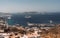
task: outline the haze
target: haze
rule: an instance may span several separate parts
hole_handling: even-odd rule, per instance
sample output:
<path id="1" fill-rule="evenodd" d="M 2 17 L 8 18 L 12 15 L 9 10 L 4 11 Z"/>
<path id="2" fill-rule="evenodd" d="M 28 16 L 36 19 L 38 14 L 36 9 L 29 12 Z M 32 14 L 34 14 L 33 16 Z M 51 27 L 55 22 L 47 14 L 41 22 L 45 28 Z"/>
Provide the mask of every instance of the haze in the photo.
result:
<path id="1" fill-rule="evenodd" d="M 0 0 L 0 12 L 6 12 L 4 13 L 15 12 L 27 12 L 32 11 L 45 12 L 60 12 L 60 0 Z"/>

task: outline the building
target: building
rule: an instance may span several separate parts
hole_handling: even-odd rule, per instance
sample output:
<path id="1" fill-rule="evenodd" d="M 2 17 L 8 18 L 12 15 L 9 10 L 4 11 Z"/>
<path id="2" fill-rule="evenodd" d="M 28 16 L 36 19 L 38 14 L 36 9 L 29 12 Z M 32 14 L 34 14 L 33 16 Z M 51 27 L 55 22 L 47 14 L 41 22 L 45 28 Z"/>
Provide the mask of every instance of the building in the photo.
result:
<path id="1" fill-rule="evenodd" d="M 7 33 L 0 33 L 0 38 L 9 38 L 9 35 L 11 34 Z"/>
<path id="2" fill-rule="evenodd" d="M 5 19 L 6 18 L 0 17 L 0 32 L 4 32 L 4 29 L 7 28 L 8 28 L 8 24 Z"/>

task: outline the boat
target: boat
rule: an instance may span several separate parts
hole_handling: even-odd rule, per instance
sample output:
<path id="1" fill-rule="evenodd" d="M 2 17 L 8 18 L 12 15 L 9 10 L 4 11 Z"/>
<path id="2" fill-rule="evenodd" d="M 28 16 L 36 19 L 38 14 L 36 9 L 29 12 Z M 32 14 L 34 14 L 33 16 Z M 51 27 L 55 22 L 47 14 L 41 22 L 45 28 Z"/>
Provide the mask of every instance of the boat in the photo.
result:
<path id="1" fill-rule="evenodd" d="M 50 20 L 50 24 L 54 23 L 52 22 L 54 21 Z"/>
<path id="2" fill-rule="evenodd" d="M 29 26 L 33 26 L 35 24 L 33 23 L 27 22 L 28 27 Z"/>
<path id="3" fill-rule="evenodd" d="M 31 18 L 31 16 L 25 16 L 25 18 Z"/>

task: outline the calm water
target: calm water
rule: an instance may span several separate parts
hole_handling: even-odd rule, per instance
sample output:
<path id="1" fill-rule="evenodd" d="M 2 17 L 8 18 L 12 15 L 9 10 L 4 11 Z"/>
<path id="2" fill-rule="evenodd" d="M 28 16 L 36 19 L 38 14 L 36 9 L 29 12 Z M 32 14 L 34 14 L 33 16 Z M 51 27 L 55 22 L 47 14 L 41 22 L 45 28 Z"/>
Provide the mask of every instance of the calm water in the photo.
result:
<path id="1" fill-rule="evenodd" d="M 56 14 L 13 14 L 11 19 L 7 20 L 10 25 L 18 24 L 25 25 L 26 25 L 27 22 L 36 23 L 49 23 L 50 19 L 51 21 L 52 19 L 53 23 L 60 23 L 60 13 Z M 25 16 L 31 16 L 31 18 L 25 18 Z"/>

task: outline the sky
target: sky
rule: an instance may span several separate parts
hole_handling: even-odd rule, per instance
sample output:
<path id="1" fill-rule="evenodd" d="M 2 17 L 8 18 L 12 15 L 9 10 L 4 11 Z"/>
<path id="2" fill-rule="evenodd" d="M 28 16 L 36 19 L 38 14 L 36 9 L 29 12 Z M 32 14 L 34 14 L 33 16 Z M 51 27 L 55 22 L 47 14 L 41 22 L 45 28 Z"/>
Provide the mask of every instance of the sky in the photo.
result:
<path id="1" fill-rule="evenodd" d="M 0 0 L 0 12 L 6 12 L 4 13 L 13 12 L 27 12 L 31 11 L 44 12 L 60 12 L 60 0 Z"/>

